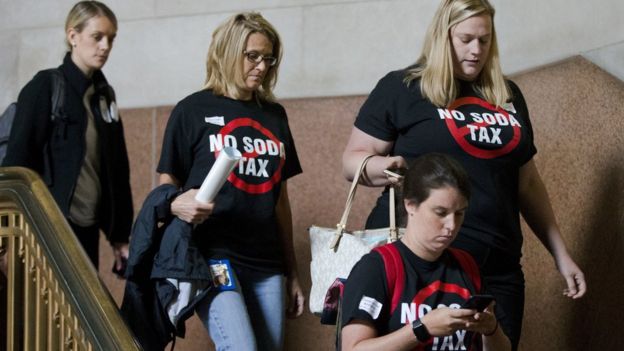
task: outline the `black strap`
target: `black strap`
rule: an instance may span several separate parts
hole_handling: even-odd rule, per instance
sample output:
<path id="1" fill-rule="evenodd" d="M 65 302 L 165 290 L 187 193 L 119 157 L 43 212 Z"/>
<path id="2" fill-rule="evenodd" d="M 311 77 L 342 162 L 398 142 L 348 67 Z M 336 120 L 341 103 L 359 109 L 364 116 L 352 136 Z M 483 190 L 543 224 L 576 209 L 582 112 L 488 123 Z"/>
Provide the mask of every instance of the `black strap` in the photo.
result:
<path id="1" fill-rule="evenodd" d="M 53 122 L 56 118 L 62 119 L 64 116 L 65 88 L 65 79 L 62 72 L 58 69 L 50 69 L 49 72 L 51 73 L 52 81 L 52 88 L 51 103 L 52 105 L 51 118 Z"/>

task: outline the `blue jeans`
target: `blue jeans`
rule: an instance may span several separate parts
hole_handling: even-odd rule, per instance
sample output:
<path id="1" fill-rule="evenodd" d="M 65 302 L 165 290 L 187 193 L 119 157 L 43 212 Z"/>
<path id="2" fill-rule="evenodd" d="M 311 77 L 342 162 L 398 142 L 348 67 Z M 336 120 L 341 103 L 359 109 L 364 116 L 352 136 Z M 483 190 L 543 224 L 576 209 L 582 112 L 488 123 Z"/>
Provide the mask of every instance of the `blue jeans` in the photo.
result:
<path id="1" fill-rule="evenodd" d="M 245 351 L 249 350 L 272 351 L 282 349 L 284 336 L 285 297 L 284 278 L 282 274 L 269 273 L 232 265 L 233 275 L 237 290 L 210 292 L 196 307 L 196 312 L 202 322 L 206 327 L 217 351 L 228 350 Z"/>

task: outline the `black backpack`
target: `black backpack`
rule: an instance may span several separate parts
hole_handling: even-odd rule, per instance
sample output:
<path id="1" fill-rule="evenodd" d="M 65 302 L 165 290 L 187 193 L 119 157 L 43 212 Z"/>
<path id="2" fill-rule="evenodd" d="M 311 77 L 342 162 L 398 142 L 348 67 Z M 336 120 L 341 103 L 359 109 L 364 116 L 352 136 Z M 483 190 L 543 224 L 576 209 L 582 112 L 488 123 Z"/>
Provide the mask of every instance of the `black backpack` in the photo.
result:
<path id="1" fill-rule="evenodd" d="M 58 68 L 45 70 L 44 72 L 49 72 L 52 78 L 51 83 L 52 94 L 51 95 L 51 101 L 52 109 L 50 118 L 53 122 L 57 117 L 61 118 L 63 114 L 63 110 L 65 97 L 65 79 L 61 71 Z M 17 111 L 17 102 L 12 102 L 0 116 L 0 165 L 1 165 L 6 155 L 7 148 L 12 125 Z"/>

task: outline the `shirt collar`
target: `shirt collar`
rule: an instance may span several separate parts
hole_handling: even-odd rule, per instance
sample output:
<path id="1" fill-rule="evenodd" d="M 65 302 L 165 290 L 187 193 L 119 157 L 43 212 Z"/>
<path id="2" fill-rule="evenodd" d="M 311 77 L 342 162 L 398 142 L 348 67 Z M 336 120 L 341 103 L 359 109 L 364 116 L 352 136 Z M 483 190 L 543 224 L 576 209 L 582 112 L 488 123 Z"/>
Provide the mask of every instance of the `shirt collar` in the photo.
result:
<path id="1" fill-rule="evenodd" d="M 80 96 L 83 96 L 88 88 L 93 83 L 93 79 L 86 77 L 84 74 L 72 60 L 71 57 L 71 52 L 67 52 L 64 58 L 63 63 L 60 67 L 64 74 L 67 79 L 67 82 L 78 92 Z"/>

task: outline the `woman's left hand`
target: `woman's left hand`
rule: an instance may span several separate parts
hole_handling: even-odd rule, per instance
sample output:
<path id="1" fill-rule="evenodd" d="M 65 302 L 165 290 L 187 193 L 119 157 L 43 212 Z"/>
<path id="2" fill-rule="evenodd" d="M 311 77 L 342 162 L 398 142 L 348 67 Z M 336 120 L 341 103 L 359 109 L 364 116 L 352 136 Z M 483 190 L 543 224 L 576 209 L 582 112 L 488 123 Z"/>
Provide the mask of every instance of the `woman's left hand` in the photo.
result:
<path id="1" fill-rule="evenodd" d="M 473 315 L 471 320 L 466 323 L 466 327 L 465 329 L 485 335 L 492 335 L 496 330 L 498 326 L 498 322 L 496 317 L 494 314 L 494 307 L 495 303 L 493 301 L 485 310 L 480 312 L 478 311 Z"/>
<path id="2" fill-rule="evenodd" d="M 129 254 L 129 243 L 114 243 L 112 244 L 115 266 L 115 270 L 120 271 L 125 270 L 124 264 L 125 265 L 124 261 L 127 261 Z"/>
<path id="3" fill-rule="evenodd" d="M 582 297 L 586 293 L 587 287 L 584 274 L 569 255 L 562 255 L 564 256 L 556 260 L 556 262 L 558 269 L 566 281 L 568 287 L 563 291 L 563 295 L 575 299 Z"/>
<path id="4" fill-rule="evenodd" d="M 302 315 L 304 307 L 305 297 L 302 289 L 299 283 L 297 273 L 287 275 L 286 279 L 287 299 L 286 312 L 288 318 L 296 318 Z"/>

